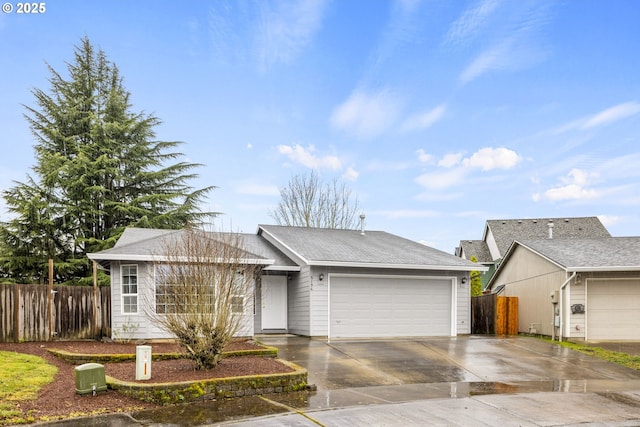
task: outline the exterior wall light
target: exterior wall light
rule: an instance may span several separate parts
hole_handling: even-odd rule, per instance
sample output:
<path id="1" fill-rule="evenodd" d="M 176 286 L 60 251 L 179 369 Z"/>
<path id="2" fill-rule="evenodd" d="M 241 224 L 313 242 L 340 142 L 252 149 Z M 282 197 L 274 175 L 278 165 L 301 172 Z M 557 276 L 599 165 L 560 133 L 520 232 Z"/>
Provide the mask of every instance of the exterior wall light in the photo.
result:
<path id="1" fill-rule="evenodd" d="M 324 277 L 324 273 L 320 273 L 318 277 L 319 277 L 319 281 L 323 281 Z"/>

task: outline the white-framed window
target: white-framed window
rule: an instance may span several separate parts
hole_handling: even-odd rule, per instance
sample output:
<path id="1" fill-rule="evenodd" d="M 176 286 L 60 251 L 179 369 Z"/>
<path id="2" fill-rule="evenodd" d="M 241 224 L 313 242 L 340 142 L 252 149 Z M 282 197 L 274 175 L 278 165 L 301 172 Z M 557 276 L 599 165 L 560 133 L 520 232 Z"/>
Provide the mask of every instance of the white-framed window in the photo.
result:
<path id="1" fill-rule="evenodd" d="M 244 311 L 244 297 L 242 296 L 237 295 L 231 297 L 231 312 L 234 314 L 242 314 Z"/>
<path id="2" fill-rule="evenodd" d="M 135 263 L 131 265 L 121 265 L 121 283 L 122 305 L 122 313 L 133 314 L 137 314 L 138 310 L 138 267 Z"/>
<path id="3" fill-rule="evenodd" d="M 174 268 L 173 272 L 167 265 L 155 265 L 155 306 L 157 314 L 193 313 L 199 310 L 198 306 L 204 303 L 213 308 L 215 295 L 215 291 L 213 287 L 213 281 L 210 285 L 204 286 L 194 284 L 188 279 L 181 279 L 181 274 L 184 274 L 183 268 Z"/>

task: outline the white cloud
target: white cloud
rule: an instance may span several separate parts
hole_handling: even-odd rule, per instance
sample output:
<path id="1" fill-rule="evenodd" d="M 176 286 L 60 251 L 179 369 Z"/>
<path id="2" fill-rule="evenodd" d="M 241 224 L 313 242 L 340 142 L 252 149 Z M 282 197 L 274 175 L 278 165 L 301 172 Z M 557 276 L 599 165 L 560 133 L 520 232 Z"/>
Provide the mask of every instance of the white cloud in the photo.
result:
<path id="1" fill-rule="evenodd" d="M 339 170 L 342 166 L 340 159 L 336 156 L 327 156 L 319 157 L 316 153 L 316 149 L 312 145 L 306 148 L 298 144 L 292 146 L 286 145 L 278 145 L 278 153 L 285 155 L 295 163 L 301 164 L 309 168 L 316 169 L 326 168 L 333 170 Z"/>
<path id="2" fill-rule="evenodd" d="M 446 111 L 446 107 L 444 105 L 440 105 L 429 111 L 411 116 L 404 121 L 401 127 L 401 131 L 408 131 L 423 130 L 428 128 L 443 118 Z"/>
<path id="3" fill-rule="evenodd" d="M 422 174 L 416 178 L 416 182 L 429 190 L 442 190 L 457 186 L 463 183 L 469 174 L 477 170 L 487 172 L 496 169 L 510 169 L 522 160 L 515 151 L 504 148 L 498 148 L 486 147 L 477 151 L 469 157 L 463 159 L 463 153 L 449 153 L 442 157 L 437 163 L 437 170 Z M 420 195 L 421 200 L 426 197 L 433 198 L 433 194 Z M 437 195 L 438 199 L 442 200 L 442 195 Z M 418 150 L 418 154 L 423 154 L 423 151 Z"/>
<path id="4" fill-rule="evenodd" d="M 499 0 L 484 0 L 478 5 L 468 9 L 455 21 L 451 25 L 448 32 L 445 37 L 445 42 L 456 44 L 462 43 L 475 36 L 486 24 L 492 14 L 499 4 Z"/>
<path id="5" fill-rule="evenodd" d="M 588 129 L 599 126 L 607 125 L 640 113 L 640 104 L 636 102 L 627 102 L 609 108 L 598 113 L 587 119 L 585 123 L 582 126 L 583 129 Z"/>
<path id="6" fill-rule="evenodd" d="M 285 2 L 262 3 L 263 9 L 260 18 L 261 27 L 257 42 L 262 65 L 267 67 L 275 63 L 288 63 L 302 51 L 312 40 L 314 35 L 321 27 L 326 0 L 298 0 Z"/>
<path id="7" fill-rule="evenodd" d="M 335 128 L 341 130 L 351 133 L 360 138 L 368 139 L 377 136 L 385 131 L 395 123 L 399 114 L 400 106 L 400 100 L 387 89 L 384 89 L 375 93 L 366 93 L 360 90 L 354 91 L 345 102 L 334 109 L 330 121 L 331 125 Z"/>
<path id="8" fill-rule="evenodd" d="M 446 154 L 437 164 L 439 167 L 450 168 L 459 164 L 460 164 L 461 160 L 463 156 L 463 153 L 449 153 L 451 154 Z"/>
<path id="9" fill-rule="evenodd" d="M 498 148 L 486 147 L 476 152 L 469 158 L 463 161 L 464 166 L 479 168 L 485 171 L 496 169 L 509 169 L 514 167 L 521 161 L 521 157 L 514 151 L 503 147 Z"/>
<path id="10" fill-rule="evenodd" d="M 348 167 L 343 175 L 343 178 L 349 181 L 354 181 L 358 178 L 360 173 L 351 167 Z"/>
<path id="11" fill-rule="evenodd" d="M 549 21 L 548 7 L 554 4 L 550 2 L 538 1 L 533 3 L 525 2 L 509 2 L 508 17 L 502 16 L 496 17 L 491 24 L 485 27 L 490 30 L 490 34 L 483 34 L 483 37 L 490 40 L 489 44 L 473 59 L 460 75 L 460 81 L 464 84 L 468 83 L 486 73 L 493 71 L 515 71 L 527 68 L 540 62 L 548 56 L 548 49 L 543 45 L 544 35 L 540 31 Z M 485 9 L 479 8 L 475 11 L 471 11 L 469 16 L 473 17 L 468 25 L 462 25 L 457 38 L 461 39 L 463 34 L 467 37 L 475 32 L 480 28 L 480 24 L 492 13 L 496 5 L 492 3 L 486 3 Z"/>
<path id="12" fill-rule="evenodd" d="M 578 119 L 561 125 L 551 130 L 550 133 L 555 134 L 559 134 L 574 130 L 589 130 L 601 126 L 608 125 L 633 116 L 640 113 L 640 103 L 636 102 L 626 102 L 610 107 L 595 114 Z"/>
<path id="13" fill-rule="evenodd" d="M 418 158 L 420 162 L 425 163 L 430 163 L 434 160 L 432 155 L 425 152 L 424 149 L 419 149 L 415 152 L 418 154 Z"/>
<path id="14" fill-rule="evenodd" d="M 563 185 L 546 190 L 543 195 L 544 198 L 553 201 L 569 200 L 592 199 L 600 197 L 600 193 L 593 189 L 588 188 L 590 184 L 591 179 L 597 176 L 597 175 L 578 169 L 572 169 L 566 177 L 561 177 L 560 182 Z M 541 199 L 538 195 L 537 200 Z"/>

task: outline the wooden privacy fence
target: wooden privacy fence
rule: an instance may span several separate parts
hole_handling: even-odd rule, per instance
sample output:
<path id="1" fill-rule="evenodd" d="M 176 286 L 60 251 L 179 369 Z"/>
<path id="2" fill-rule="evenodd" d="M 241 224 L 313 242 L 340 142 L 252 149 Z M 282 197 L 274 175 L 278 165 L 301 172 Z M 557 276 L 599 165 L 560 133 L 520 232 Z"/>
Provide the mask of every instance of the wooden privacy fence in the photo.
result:
<path id="1" fill-rule="evenodd" d="M 471 298 L 472 326 L 472 334 L 518 335 L 518 297 L 503 297 L 496 294 L 489 294 Z"/>
<path id="2" fill-rule="evenodd" d="M 41 341 L 56 339 L 91 339 L 111 335 L 110 287 L 95 288 L 80 286 L 53 286 L 53 292 L 45 285 L 0 285 L 0 342 Z M 50 293 L 53 297 L 49 298 Z"/>

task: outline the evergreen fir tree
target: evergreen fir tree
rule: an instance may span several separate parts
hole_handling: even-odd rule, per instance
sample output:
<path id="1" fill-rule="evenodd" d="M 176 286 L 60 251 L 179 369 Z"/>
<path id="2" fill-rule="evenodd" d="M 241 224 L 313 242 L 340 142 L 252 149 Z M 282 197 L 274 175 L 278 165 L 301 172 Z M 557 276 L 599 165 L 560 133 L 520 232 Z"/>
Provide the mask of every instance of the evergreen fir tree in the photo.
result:
<path id="1" fill-rule="evenodd" d="M 213 187 L 194 189 L 188 183 L 198 175 L 192 171 L 202 165 L 176 160 L 184 155 L 176 150 L 181 142 L 156 141 L 154 129 L 161 121 L 153 115 L 133 112 L 129 93 L 125 89 L 117 66 L 108 60 L 104 52 L 95 49 L 86 36 L 76 48 L 73 62 L 67 64 L 68 79 L 49 66 L 51 86 L 49 92 L 33 89 L 37 107 L 26 107 L 26 118 L 36 141 L 34 174 L 3 193 L 12 218 L 0 227 L 0 242 L 3 246 L 0 260 L 3 276 L 22 282 L 41 281 L 46 274 L 48 258 L 54 258 L 57 283 L 89 276 L 91 271 L 85 254 L 112 247 L 126 226 L 162 228 L 179 228 L 200 222 L 215 214 L 201 211 L 198 206 Z"/>

